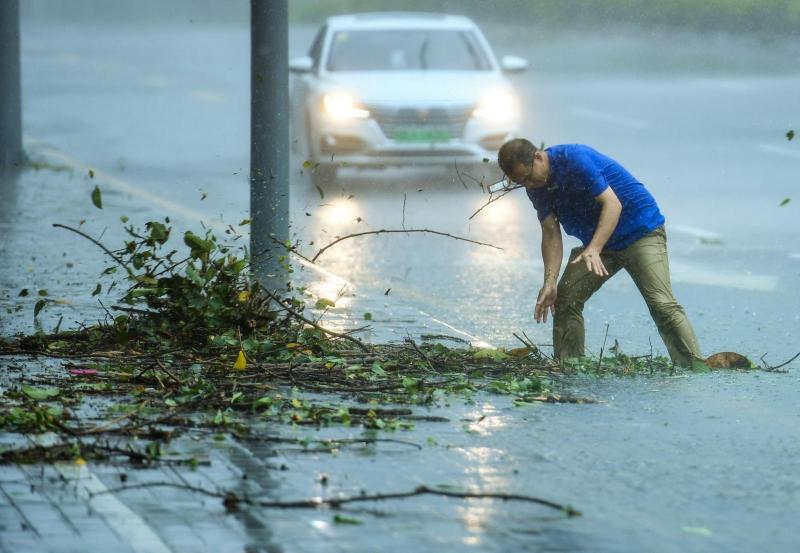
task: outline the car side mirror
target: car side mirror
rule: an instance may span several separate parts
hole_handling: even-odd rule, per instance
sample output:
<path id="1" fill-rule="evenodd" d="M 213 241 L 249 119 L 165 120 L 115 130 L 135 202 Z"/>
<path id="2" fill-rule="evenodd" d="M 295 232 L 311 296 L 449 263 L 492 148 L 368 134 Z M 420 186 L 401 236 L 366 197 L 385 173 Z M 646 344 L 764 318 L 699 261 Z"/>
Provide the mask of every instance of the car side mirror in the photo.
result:
<path id="1" fill-rule="evenodd" d="M 518 73 L 528 69 L 529 63 L 525 58 L 507 55 L 502 57 L 501 62 L 501 68 L 504 72 L 513 73 Z"/>
<path id="2" fill-rule="evenodd" d="M 314 64 L 313 59 L 309 56 L 303 56 L 294 59 L 289 62 L 289 68 L 290 72 L 298 74 L 302 74 L 311 72 L 313 68 Z"/>

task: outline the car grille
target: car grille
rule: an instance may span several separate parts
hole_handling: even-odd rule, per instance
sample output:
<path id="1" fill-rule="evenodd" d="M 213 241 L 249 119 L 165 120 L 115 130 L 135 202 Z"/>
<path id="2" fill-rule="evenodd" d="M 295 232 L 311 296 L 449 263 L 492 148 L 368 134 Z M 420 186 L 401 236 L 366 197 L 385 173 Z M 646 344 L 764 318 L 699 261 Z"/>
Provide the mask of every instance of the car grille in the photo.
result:
<path id="1" fill-rule="evenodd" d="M 407 107 L 396 108 L 392 107 L 368 106 L 371 116 L 376 120 L 384 134 L 388 138 L 393 139 L 398 130 L 419 129 L 427 129 L 446 132 L 451 138 L 460 138 L 474 108 L 469 106 L 433 107 L 429 108 Z"/>

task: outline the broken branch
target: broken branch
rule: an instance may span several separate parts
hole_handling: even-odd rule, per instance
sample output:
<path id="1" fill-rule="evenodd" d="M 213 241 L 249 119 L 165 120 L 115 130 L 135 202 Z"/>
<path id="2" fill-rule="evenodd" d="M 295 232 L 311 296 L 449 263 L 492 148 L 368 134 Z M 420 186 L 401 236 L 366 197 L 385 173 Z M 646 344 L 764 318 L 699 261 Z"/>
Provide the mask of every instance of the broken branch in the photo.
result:
<path id="1" fill-rule="evenodd" d="M 432 488 L 422 485 L 410 491 L 379 494 L 368 494 L 331 498 L 316 498 L 287 501 L 275 501 L 261 500 L 238 496 L 232 491 L 224 492 L 217 492 L 196 486 L 163 481 L 161 482 L 150 482 L 107 489 L 91 494 L 90 497 L 111 493 L 118 493 L 123 491 L 156 487 L 168 487 L 182 489 L 202 494 L 211 497 L 223 499 L 228 510 L 234 511 L 239 503 L 247 505 L 268 508 L 292 509 L 301 508 L 317 508 L 324 505 L 336 508 L 349 503 L 378 501 L 407 498 L 424 495 L 432 495 L 464 499 L 499 499 L 505 501 L 516 501 L 534 503 L 563 512 L 568 516 L 581 516 L 580 512 L 568 505 L 563 505 L 549 500 L 527 495 L 486 492 L 464 492 Z"/>
<path id="2" fill-rule="evenodd" d="M 457 240 L 472 243 L 477 245 L 486 246 L 500 250 L 504 248 L 488 243 L 481 242 L 439 231 L 427 229 L 382 229 L 380 230 L 360 232 L 347 235 L 339 238 L 321 248 L 314 256 L 311 260 L 313 264 L 324 252 L 333 246 L 346 239 L 368 235 L 372 235 L 390 233 L 428 233 L 448 237 Z"/>

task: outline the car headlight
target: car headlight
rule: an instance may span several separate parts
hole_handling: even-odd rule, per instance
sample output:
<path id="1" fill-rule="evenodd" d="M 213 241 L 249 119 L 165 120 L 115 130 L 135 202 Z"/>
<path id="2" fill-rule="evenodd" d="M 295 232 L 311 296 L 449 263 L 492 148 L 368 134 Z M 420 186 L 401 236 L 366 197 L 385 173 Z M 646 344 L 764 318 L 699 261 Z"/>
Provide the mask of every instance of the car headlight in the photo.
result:
<path id="1" fill-rule="evenodd" d="M 370 114 L 369 111 L 359 107 L 352 97 L 343 93 L 330 93 L 323 96 L 323 105 L 326 113 L 330 116 L 336 119 L 352 119 L 350 118 L 363 119 L 368 118 Z"/>
<path id="2" fill-rule="evenodd" d="M 494 91 L 485 96 L 474 111 L 472 116 L 479 118 L 486 119 L 497 122 L 507 121 L 516 117 L 518 113 L 517 103 L 516 99 L 512 93 L 507 91 Z"/>

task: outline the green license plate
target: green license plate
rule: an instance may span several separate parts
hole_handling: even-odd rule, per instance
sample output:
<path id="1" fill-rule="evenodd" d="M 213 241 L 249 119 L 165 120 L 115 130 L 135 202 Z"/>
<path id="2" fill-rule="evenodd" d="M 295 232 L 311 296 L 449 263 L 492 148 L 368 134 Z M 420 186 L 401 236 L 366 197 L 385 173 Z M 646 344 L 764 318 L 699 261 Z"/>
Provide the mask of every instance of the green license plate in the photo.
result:
<path id="1" fill-rule="evenodd" d="M 409 127 L 395 130 L 394 135 L 395 141 L 400 142 L 430 143 L 441 142 L 445 142 L 451 140 L 451 134 L 445 129 L 440 129 L 420 127 Z"/>

